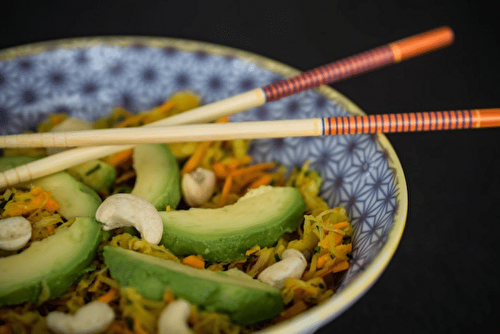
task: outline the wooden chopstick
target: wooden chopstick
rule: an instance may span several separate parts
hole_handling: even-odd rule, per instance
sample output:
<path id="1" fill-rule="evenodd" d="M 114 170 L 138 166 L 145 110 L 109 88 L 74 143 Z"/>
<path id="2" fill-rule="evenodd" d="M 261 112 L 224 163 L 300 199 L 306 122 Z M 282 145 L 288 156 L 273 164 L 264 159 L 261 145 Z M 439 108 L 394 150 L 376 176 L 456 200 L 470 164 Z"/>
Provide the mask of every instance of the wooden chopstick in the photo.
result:
<path id="1" fill-rule="evenodd" d="M 296 76 L 289 78 L 210 104 L 146 125 L 150 127 L 209 122 L 227 116 L 274 101 L 299 92 L 317 87 L 324 84 L 329 84 L 363 73 L 421 55 L 450 45 L 455 38 L 451 28 L 444 26 L 391 43 L 300 74 Z M 133 147 L 133 145 L 114 145 L 71 149 L 0 173 L 0 189 L 66 169 L 92 159 L 100 158 Z"/>
<path id="2" fill-rule="evenodd" d="M 162 143 L 246 139 L 252 139 L 333 135 L 379 133 L 453 130 L 492 127 L 500 127 L 500 108 L 497 109 L 482 109 L 390 114 L 362 116 L 351 116 L 265 121 L 185 125 L 148 128 L 143 127 L 78 131 L 12 135 L 0 137 L 0 148 L 39 147 L 62 147 L 108 145 Z"/>

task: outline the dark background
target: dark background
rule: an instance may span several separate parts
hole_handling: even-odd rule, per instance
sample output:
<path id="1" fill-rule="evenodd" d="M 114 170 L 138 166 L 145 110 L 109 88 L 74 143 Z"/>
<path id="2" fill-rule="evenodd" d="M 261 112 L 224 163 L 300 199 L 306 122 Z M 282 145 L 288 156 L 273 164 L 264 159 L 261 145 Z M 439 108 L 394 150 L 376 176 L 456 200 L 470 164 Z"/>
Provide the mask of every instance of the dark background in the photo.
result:
<path id="1" fill-rule="evenodd" d="M 83 36 L 128 35 L 164 36 L 203 41 L 225 45 L 260 54 L 302 70 L 307 70 L 442 25 L 449 25 L 455 31 L 456 41 L 451 47 L 414 59 L 332 85 L 362 108 L 367 114 L 500 107 L 498 74 L 500 70 L 499 26 L 494 2 L 488 1 L 337 1 L 243 1 L 225 2 L 203 1 L 87 1 L 81 2 L 62 1 L 10 2 L 0 13 L 0 48 L 48 40 Z M 334 321 L 321 329 L 318 333 L 341 332 L 385 332 L 467 332 L 497 327 L 499 310 L 498 262 L 500 247 L 498 242 L 500 167 L 500 129 L 485 129 L 413 134 L 393 134 L 388 136 L 400 159 L 406 175 L 409 194 L 409 208 L 407 224 L 400 246 L 388 267 L 374 286 L 354 305 Z"/>

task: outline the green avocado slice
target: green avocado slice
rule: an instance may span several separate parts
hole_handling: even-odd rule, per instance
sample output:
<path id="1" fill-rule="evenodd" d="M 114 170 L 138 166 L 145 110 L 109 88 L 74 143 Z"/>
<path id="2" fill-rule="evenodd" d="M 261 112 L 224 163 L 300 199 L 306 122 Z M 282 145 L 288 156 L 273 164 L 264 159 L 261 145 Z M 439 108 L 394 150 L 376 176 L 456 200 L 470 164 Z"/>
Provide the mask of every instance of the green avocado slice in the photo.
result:
<path id="1" fill-rule="evenodd" d="M 153 204 L 159 211 L 166 210 L 167 206 L 175 209 L 179 203 L 181 198 L 180 177 L 180 172 L 178 162 L 166 144 L 146 144 L 134 147 L 133 158 L 133 162 L 136 173 L 136 182 L 131 193 L 147 200 Z"/>
<path id="2" fill-rule="evenodd" d="M 41 302 L 55 297 L 65 292 L 77 278 L 81 276 L 91 263 L 93 259 L 101 237 L 101 226 L 94 218 L 96 210 L 102 201 L 94 191 L 65 172 L 60 172 L 25 183 L 43 188 L 52 192 L 52 196 L 60 205 L 59 213 L 67 219 L 75 218 L 75 222 L 69 227 L 58 230 L 55 234 L 40 241 L 34 242 L 26 249 L 20 253 L 6 257 L 0 258 L 0 305 L 12 305 L 24 302 Z M 0 171 L 20 165 L 34 160 L 34 158 L 24 157 L 1 157 L 0 162 Z"/>
<path id="3" fill-rule="evenodd" d="M 263 247 L 272 246 L 284 233 L 294 231 L 302 220 L 305 209 L 305 204 L 299 192 L 294 187 L 281 187 L 263 186 L 248 192 L 234 204 L 216 209 L 193 208 L 186 210 L 160 212 L 164 227 L 162 239 L 159 243 L 179 255 L 200 254 L 207 260 L 222 262 L 244 258 L 247 250 L 256 245 Z"/>
<path id="4" fill-rule="evenodd" d="M 94 257 L 96 249 L 100 240 L 101 225 L 92 217 L 78 217 L 71 226 L 60 230 L 55 234 L 37 242 L 33 242 L 30 247 L 18 254 L 0 258 L 0 305 L 12 305 L 24 302 L 42 302 L 64 293 L 74 281 L 80 277 L 84 271 L 90 264 Z"/>
<path id="5" fill-rule="evenodd" d="M 161 300 L 165 289 L 169 288 L 177 297 L 182 298 L 205 309 L 227 314 L 235 323 L 243 325 L 251 324 L 272 318 L 283 310 L 283 305 L 279 290 L 264 283 L 253 279 L 241 272 L 215 272 L 203 269 L 197 269 L 182 264 L 129 250 L 118 247 L 104 246 L 104 253 L 105 263 L 109 269 L 112 277 L 119 281 L 121 286 L 130 286 L 136 288 L 139 293 L 148 299 Z"/>

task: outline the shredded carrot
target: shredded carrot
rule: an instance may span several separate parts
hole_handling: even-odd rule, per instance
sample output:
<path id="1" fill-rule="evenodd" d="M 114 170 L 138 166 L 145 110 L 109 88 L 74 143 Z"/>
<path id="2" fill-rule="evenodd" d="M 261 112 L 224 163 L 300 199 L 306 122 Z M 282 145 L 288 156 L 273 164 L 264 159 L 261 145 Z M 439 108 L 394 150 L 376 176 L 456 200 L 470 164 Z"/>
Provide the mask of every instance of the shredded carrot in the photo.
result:
<path id="1" fill-rule="evenodd" d="M 266 162 L 264 163 L 256 164 L 254 165 L 238 169 L 232 172 L 233 176 L 242 174 L 251 173 L 268 169 L 275 167 L 276 167 L 276 163 L 272 162 Z"/>
<path id="2" fill-rule="evenodd" d="M 47 226 L 46 227 L 46 228 L 50 235 L 51 234 L 52 234 L 54 230 L 54 229 L 53 225 L 49 225 Z"/>
<path id="3" fill-rule="evenodd" d="M 217 178 L 224 178 L 228 175 L 228 171 L 226 166 L 223 163 L 219 162 L 214 162 L 212 165 L 212 169 L 214 173 Z"/>
<path id="4" fill-rule="evenodd" d="M 246 155 L 242 157 L 237 157 L 233 159 L 229 162 L 228 167 L 231 169 L 235 169 L 240 166 L 245 165 L 251 162 L 252 158 L 249 156 Z"/>
<path id="5" fill-rule="evenodd" d="M 37 187 L 32 188 L 30 192 L 31 192 L 32 195 L 37 196 L 41 194 L 42 194 L 43 190 L 40 186 L 35 186 Z"/>
<path id="6" fill-rule="evenodd" d="M 245 174 L 235 175 L 233 178 L 237 183 L 243 186 L 247 185 L 255 181 L 261 177 L 265 175 L 265 173 L 259 171 L 257 172 Z"/>
<path id="7" fill-rule="evenodd" d="M 333 232 L 333 238 L 334 244 L 338 245 L 341 244 L 343 237 L 343 235 L 339 233 Z"/>
<path id="8" fill-rule="evenodd" d="M 221 207 L 222 207 L 227 204 L 229 194 L 231 189 L 232 183 L 232 179 L 233 179 L 232 175 L 229 175 L 226 179 L 222 189 L 219 205 Z"/>
<path id="9" fill-rule="evenodd" d="M 349 225 L 350 224 L 346 221 L 342 222 L 340 222 L 333 225 L 334 230 L 335 229 L 337 229 L 341 230 Z"/>
<path id="10" fill-rule="evenodd" d="M 47 201 L 44 207 L 45 210 L 53 213 L 54 212 L 60 208 L 59 202 L 58 204 L 51 196 Z"/>
<path id="11" fill-rule="evenodd" d="M 111 165 L 116 166 L 122 164 L 133 156 L 133 149 L 128 149 L 114 154 L 105 158 L 104 157 L 104 161 Z"/>
<path id="12" fill-rule="evenodd" d="M 182 172 L 182 174 L 189 173 L 195 170 L 199 165 L 206 153 L 208 149 L 211 144 L 211 142 L 201 142 L 196 148 L 194 152 L 188 160 L 183 167 Z"/>
<path id="13" fill-rule="evenodd" d="M 325 264 L 327 261 L 331 259 L 331 257 L 329 253 L 326 253 L 318 258 L 317 265 L 318 268 L 322 268 Z"/>
<path id="14" fill-rule="evenodd" d="M 117 178 L 116 177 L 115 184 L 119 184 L 125 182 L 130 179 L 134 177 L 136 174 L 135 170 L 132 170 L 125 172 Z"/>
<path id="15" fill-rule="evenodd" d="M 274 178 L 272 174 L 264 174 L 250 185 L 248 188 L 248 189 L 252 189 L 257 188 L 263 185 L 268 185 L 272 182 Z"/>
<path id="16" fill-rule="evenodd" d="M 352 244 L 346 244 L 344 245 L 338 245 L 335 247 L 335 251 L 338 255 L 347 256 L 345 255 L 352 251 Z"/>
<path id="17" fill-rule="evenodd" d="M 284 318 L 282 319 L 287 319 L 307 309 L 308 307 L 305 303 L 304 301 L 300 300 L 296 302 L 295 302 L 291 307 L 282 312 L 281 311 L 280 317 Z"/>
<path id="18" fill-rule="evenodd" d="M 343 261 L 338 263 L 333 266 L 333 272 L 339 272 L 345 270 L 349 268 L 349 262 L 347 261 Z"/>
<path id="19" fill-rule="evenodd" d="M 99 297 L 97 300 L 104 303 L 109 303 L 115 299 L 118 295 L 118 289 L 114 288 L 110 288 L 110 290 L 105 294 Z"/>
<path id="20" fill-rule="evenodd" d="M 315 277 L 323 277 L 329 274 L 330 273 L 336 273 L 345 270 L 349 268 L 349 262 L 347 261 L 341 261 L 334 264 L 328 268 L 323 269 L 325 270 L 318 271 L 312 276 Z"/>
<path id="21" fill-rule="evenodd" d="M 134 126 L 146 124 L 163 118 L 167 116 L 167 112 L 176 106 L 175 102 L 169 100 L 161 105 L 150 110 L 136 115 L 130 116 L 118 124 L 114 125 L 115 128 L 121 128 L 130 126 Z"/>
<path id="22" fill-rule="evenodd" d="M 227 116 L 223 116 L 225 117 L 220 118 L 215 121 L 217 123 L 227 123 L 229 121 L 229 117 Z"/>
<path id="23" fill-rule="evenodd" d="M 163 113 L 170 110 L 177 105 L 176 104 L 176 103 L 172 101 L 169 100 L 157 107 L 156 106 L 156 111 Z"/>
<path id="24" fill-rule="evenodd" d="M 200 269 L 204 269 L 205 267 L 205 263 L 203 259 L 200 255 L 190 255 L 188 256 L 182 260 L 182 263 L 189 266 Z"/>

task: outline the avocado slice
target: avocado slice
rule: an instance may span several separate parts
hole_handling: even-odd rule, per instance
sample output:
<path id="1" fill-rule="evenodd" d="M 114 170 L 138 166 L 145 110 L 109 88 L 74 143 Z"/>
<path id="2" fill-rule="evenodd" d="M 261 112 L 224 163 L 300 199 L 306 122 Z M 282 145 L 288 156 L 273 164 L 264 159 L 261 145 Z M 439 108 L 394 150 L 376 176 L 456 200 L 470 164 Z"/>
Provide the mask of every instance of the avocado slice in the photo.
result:
<path id="1" fill-rule="evenodd" d="M 139 293 L 148 299 L 161 300 L 165 289 L 169 288 L 177 297 L 182 298 L 205 309 L 227 314 L 235 323 L 243 325 L 256 323 L 274 317 L 283 310 L 283 305 L 279 290 L 252 278 L 241 272 L 234 274 L 230 272 L 216 272 L 203 269 L 197 269 L 182 264 L 118 247 L 104 246 L 104 254 L 105 263 L 109 269 L 112 277 L 119 281 L 121 286 L 130 286 L 136 288 Z"/>
<path id="2" fill-rule="evenodd" d="M 299 192 L 294 187 L 282 187 L 262 186 L 248 192 L 234 204 L 215 209 L 194 208 L 160 213 L 164 225 L 163 236 L 160 243 L 177 255 L 201 254 L 207 260 L 222 262 L 244 258 L 247 250 L 256 245 L 264 247 L 273 245 L 284 233 L 294 231 L 302 220 L 305 209 L 305 204 Z"/>
<path id="3" fill-rule="evenodd" d="M 70 227 L 63 228 L 53 235 L 42 240 L 32 243 L 30 247 L 18 254 L 0 258 L 0 305 L 12 305 L 24 302 L 42 302 L 64 293 L 75 280 L 79 278 L 94 258 L 95 252 L 100 240 L 101 225 L 92 217 L 78 217 Z"/>
<path id="4" fill-rule="evenodd" d="M 88 161 L 81 164 L 67 169 L 67 172 L 73 177 L 97 192 L 104 194 L 108 194 L 109 190 L 115 181 L 117 173 L 115 167 L 101 160 L 93 159 L 95 160 Z"/>
<path id="5" fill-rule="evenodd" d="M 26 249 L 18 254 L 0 258 L 0 305 L 12 305 L 28 301 L 35 302 L 41 302 L 57 296 L 65 292 L 90 264 L 95 255 L 101 236 L 101 226 L 94 218 L 97 209 L 101 202 L 100 197 L 91 189 L 75 179 L 65 172 L 59 172 L 30 182 L 28 183 L 52 192 L 52 196 L 60 205 L 59 213 L 66 219 L 76 218 L 74 223 L 69 227 L 58 230 L 55 234 L 40 241 L 34 242 Z M 20 165 L 34 160 L 34 158 L 26 157 L 1 157 L 0 162 L 0 171 Z"/>
<path id="6" fill-rule="evenodd" d="M 135 146 L 133 154 L 133 162 L 136 173 L 136 182 L 131 193 L 147 200 L 153 204 L 159 211 L 164 210 L 169 206 L 174 209 L 179 204 L 181 197 L 179 164 L 166 144 L 147 144 Z"/>

